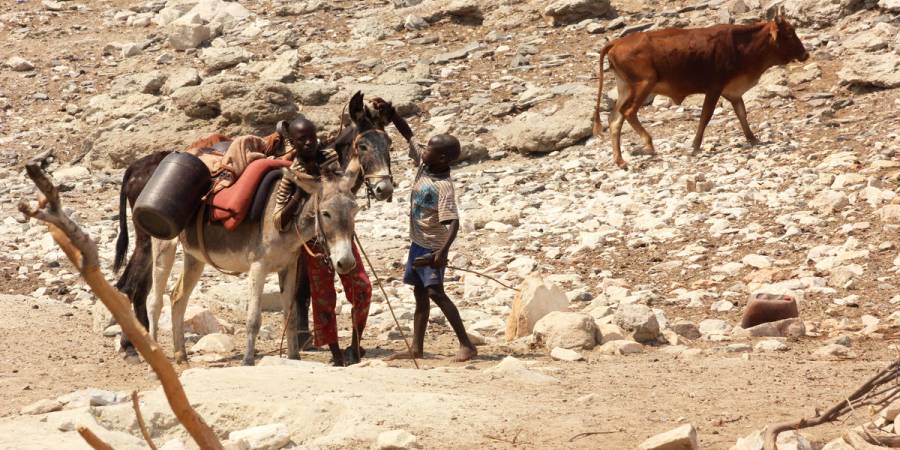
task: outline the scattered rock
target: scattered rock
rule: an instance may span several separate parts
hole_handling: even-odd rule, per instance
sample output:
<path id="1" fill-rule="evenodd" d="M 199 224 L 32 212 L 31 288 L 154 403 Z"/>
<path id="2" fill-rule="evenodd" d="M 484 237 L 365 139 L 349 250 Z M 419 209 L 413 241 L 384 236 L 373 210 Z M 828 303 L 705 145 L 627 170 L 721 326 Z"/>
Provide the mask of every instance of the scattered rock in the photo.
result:
<path id="1" fill-rule="evenodd" d="M 214 71 L 227 69 L 248 61 L 251 55 L 247 51 L 240 47 L 209 47 L 202 50 L 200 55 L 204 63 L 209 69 Z"/>
<path id="2" fill-rule="evenodd" d="M 626 333 L 618 325 L 612 324 L 599 324 L 598 327 L 598 334 L 600 337 L 600 343 L 605 344 L 612 341 L 625 339 Z"/>
<path id="3" fill-rule="evenodd" d="M 631 332 L 633 339 L 638 342 L 645 343 L 655 342 L 660 334 L 660 328 L 655 314 L 650 308 L 644 305 L 636 304 L 621 304 L 615 314 L 615 323 L 627 331 Z"/>
<path id="4" fill-rule="evenodd" d="M 280 423 L 273 424 L 254 427 L 229 433 L 228 439 L 232 441 L 238 441 L 242 440 L 246 442 L 250 450 L 278 450 L 289 444 L 291 440 L 289 431 L 285 425 Z"/>
<path id="5" fill-rule="evenodd" d="M 197 343 L 192 346 L 191 351 L 194 352 L 204 353 L 227 354 L 234 351 L 235 345 L 232 337 L 228 335 L 219 333 L 213 333 L 202 337 Z"/>
<path id="6" fill-rule="evenodd" d="M 706 319 L 701 321 L 698 328 L 701 335 L 708 337 L 708 336 L 725 335 L 731 332 L 732 326 L 725 321 L 720 319 Z"/>
<path id="7" fill-rule="evenodd" d="M 210 40 L 213 36 L 212 30 L 204 22 L 199 15 L 194 14 L 180 18 L 169 25 L 166 31 L 168 42 L 174 49 L 181 51 L 197 48 Z"/>
<path id="8" fill-rule="evenodd" d="M 197 334 L 202 336 L 214 333 L 219 333 L 223 331 L 223 328 L 212 312 L 205 307 L 197 306 L 189 306 L 185 314 L 184 323 L 185 331 Z"/>
<path id="9" fill-rule="evenodd" d="M 14 71 L 18 72 L 22 72 L 29 71 L 33 70 L 35 66 L 29 61 L 21 57 L 15 56 L 11 56 L 6 62 L 7 67 Z"/>
<path id="10" fill-rule="evenodd" d="M 671 325 L 671 329 L 678 335 L 691 340 L 700 338 L 701 334 L 697 326 L 693 322 L 685 320 L 677 321 Z"/>
<path id="11" fill-rule="evenodd" d="M 551 350 L 550 355 L 553 359 L 570 362 L 579 361 L 583 359 L 582 355 L 576 351 L 566 348 L 556 347 Z"/>
<path id="12" fill-rule="evenodd" d="M 643 346 L 639 343 L 633 341 L 623 340 L 616 340 L 614 341 L 610 341 L 604 344 L 595 350 L 598 354 L 605 355 L 626 355 L 638 353 L 643 353 Z"/>
<path id="13" fill-rule="evenodd" d="M 609 0 L 555 0 L 544 8 L 543 14 L 550 19 L 552 25 L 557 26 L 565 25 L 579 22 L 586 19 L 598 18 L 607 14 L 613 10 Z"/>
<path id="14" fill-rule="evenodd" d="M 421 445 L 418 444 L 415 436 L 403 430 L 392 430 L 390 431 L 383 432 L 378 435 L 374 448 L 378 450 L 404 450 L 421 448 Z"/>
<path id="15" fill-rule="evenodd" d="M 754 350 L 758 352 L 778 352 L 785 351 L 789 350 L 789 346 L 783 342 L 778 340 L 771 339 L 761 341 L 754 345 Z"/>
<path id="16" fill-rule="evenodd" d="M 554 106 L 530 110 L 515 117 L 510 123 L 500 126 L 493 134 L 501 149 L 529 154 L 551 152 L 572 146 L 588 138 L 591 134 L 592 125 L 591 118 L 593 107 L 590 100 L 597 93 L 592 89 L 584 87 L 592 93 L 569 99 L 559 107 Z"/>
<path id="17" fill-rule="evenodd" d="M 267 64 L 265 68 L 259 74 L 260 79 L 267 80 L 287 82 L 293 81 L 296 75 L 295 72 L 300 60 L 297 50 L 289 50 L 277 56 L 273 62 Z"/>
<path id="18" fill-rule="evenodd" d="M 59 400 L 44 399 L 26 406 L 20 410 L 20 414 L 25 415 L 37 415 L 44 414 L 61 410 L 64 406 Z"/>
<path id="19" fill-rule="evenodd" d="M 847 359 L 852 359 L 856 357 L 856 354 L 848 347 L 838 344 L 828 344 L 818 349 L 813 353 L 813 357 L 817 359 L 832 359 L 836 358 Z"/>
<path id="20" fill-rule="evenodd" d="M 528 277 L 522 283 L 520 289 L 513 302 L 512 308 L 507 322 L 506 337 L 508 341 L 531 334 L 534 327 L 538 320 L 550 313 L 556 311 L 566 311 L 568 307 L 568 300 L 564 292 L 558 287 L 538 277 Z"/>
<path id="21" fill-rule="evenodd" d="M 201 81 L 200 73 L 196 69 L 190 68 L 179 68 L 169 74 L 161 89 L 161 93 L 165 95 L 169 95 L 180 88 L 199 85 Z"/>
<path id="22" fill-rule="evenodd" d="M 876 55 L 866 54 L 854 54 L 845 60 L 842 67 L 837 73 L 839 80 L 842 84 L 848 84 L 852 86 L 867 86 L 879 88 L 893 88 L 900 87 L 900 55 L 890 52 L 885 54 Z"/>
<path id="23" fill-rule="evenodd" d="M 648 439 L 639 445 L 639 450 L 699 450 L 699 444 L 696 429 L 690 424 L 686 424 L 667 432 L 656 435 Z"/>
<path id="24" fill-rule="evenodd" d="M 511 356 L 507 356 L 497 365 L 485 370 L 486 374 L 510 379 L 529 384 L 541 384 L 554 383 L 558 381 L 557 379 L 552 377 L 527 368 L 521 360 Z"/>
<path id="25" fill-rule="evenodd" d="M 849 204 L 848 198 L 843 192 L 830 190 L 825 190 L 817 195 L 813 200 L 809 202 L 809 207 L 814 209 L 824 214 L 828 214 L 842 210 L 845 207 Z"/>
<path id="26" fill-rule="evenodd" d="M 569 349 L 592 349 L 596 342 L 596 329 L 593 319 L 587 314 L 573 312 L 553 311 L 538 320 L 533 329 L 534 345 L 543 346 L 548 350 L 558 347 Z"/>

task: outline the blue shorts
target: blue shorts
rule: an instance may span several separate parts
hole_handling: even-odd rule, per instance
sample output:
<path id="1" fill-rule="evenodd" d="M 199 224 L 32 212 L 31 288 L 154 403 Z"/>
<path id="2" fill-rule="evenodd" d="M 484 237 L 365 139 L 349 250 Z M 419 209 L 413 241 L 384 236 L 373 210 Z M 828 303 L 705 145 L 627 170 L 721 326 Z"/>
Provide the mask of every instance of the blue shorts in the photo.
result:
<path id="1" fill-rule="evenodd" d="M 422 287 L 439 286 L 443 284 L 445 268 L 436 269 L 430 266 L 414 266 L 415 259 L 422 256 L 433 252 L 433 250 L 411 243 L 407 262 L 403 279 L 403 283 L 417 287 Z"/>

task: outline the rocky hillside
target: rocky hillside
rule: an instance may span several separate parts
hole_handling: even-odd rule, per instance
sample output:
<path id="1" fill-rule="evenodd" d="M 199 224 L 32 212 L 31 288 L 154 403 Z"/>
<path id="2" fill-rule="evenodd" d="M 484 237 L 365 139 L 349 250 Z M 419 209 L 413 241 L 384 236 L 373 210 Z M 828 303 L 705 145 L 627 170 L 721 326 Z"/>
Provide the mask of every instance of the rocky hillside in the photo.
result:
<path id="1" fill-rule="evenodd" d="M 671 1 L 531 0 L 250 1 L 195 0 L 13 1 L 0 15 L 0 204 L 3 247 L 0 266 L 8 291 L 90 308 L 93 302 L 41 226 L 21 222 L 14 204 L 34 190 L 20 173 L 26 157 L 50 149 L 57 157 L 51 167 L 79 221 L 98 238 L 105 258 L 111 259 L 121 170 L 133 159 L 154 150 L 177 148 L 209 133 L 269 133 L 277 121 L 303 113 L 329 133 L 336 132 L 342 108 L 356 89 L 391 100 L 409 120 L 420 142 L 435 132 L 452 132 L 463 140 L 465 159 L 454 172 L 464 223 L 451 264 L 483 270 L 516 286 L 535 273 L 562 290 L 568 309 L 592 320 L 560 319 L 559 327 L 596 329 L 586 343 L 567 345 L 591 362 L 621 361 L 627 352 L 718 358 L 779 350 L 800 358 L 879 360 L 900 323 L 896 274 L 900 267 L 897 232 L 900 227 L 900 3 L 892 0 Z M 763 143 L 749 147 L 727 102 L 723 101 L 712 119 L 701 155 L 689 156 L 702 98 L 695 95 L 679 106 L 660 96 L 639 113 L 656 142 L 658 158 L 626 154 L 631 172 L 614 167 L 608 137 L 592 138 L 590 118 L 595 100 L 599 50 L 608 40 L 639 30 L 756 21 L 783 5 L 811 56 L 806 63 L 771 69 L 746 97 L 751 127 Z M 484 342 L 487 355 L 548 353 L 557 346 L 527 337 L 506 345 L 505 334 L 513 293 L 475 276 L 451 271 L 450 289 L 471 332 Z M 401 185 L 395 203 L 374 203 L 360 215 L 358 230 L 381 272 L 398 278 L 405 253 L 409 182 L 414 174 L 396 134 L 395 177 Z M 736 329 L 749 295 L 759 292 L 786 294 L 798 299 L 805 339 L 760 341 Z M 398 348 L 397 333 L 384 304 L 375 303 L 368 333 L 377 344 Z M 221 288 L 220 276 L 208 271 L 198 292 L 201 304 L 236 304 L 234 289 Z M 414 301 L 395 278 L 387 288 L 403 320 L 410 319 Z M 765 415 L 732 431 L 729 441 L 765 424 Z M 625 149 L 640 150 L 640 139 L 626 126 Z M 607 110 L 616 94 L 607 69 L 604 102 Z M 450 336 L 435 310 L 436 333 Z M 619 442 L 636 443 L 647 435 L 639 434 Z"/>

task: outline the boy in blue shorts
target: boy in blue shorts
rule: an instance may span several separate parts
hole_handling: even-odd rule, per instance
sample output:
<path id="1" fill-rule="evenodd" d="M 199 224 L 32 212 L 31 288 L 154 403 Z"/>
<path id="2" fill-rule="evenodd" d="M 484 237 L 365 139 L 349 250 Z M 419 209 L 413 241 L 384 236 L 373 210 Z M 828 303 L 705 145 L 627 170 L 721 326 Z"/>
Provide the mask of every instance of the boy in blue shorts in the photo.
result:
<path id="1" fill-rule="evenodd" d="M 460 143 L 455 137 L 445 134 L 432 136 L 424 150 L 419 151 L 415 146 L 410 146 L 410 156 L 419 167 L 411 192 L 410 232 L 411 244 L 403 282 L 413 286 L 415 299 L 413 356 L 418 358 L 423 355 L 424 339 L 429 317 L 430 301 L 434 302 L 441 310 L 454 330 L 460 345 L 454 361 L 466 361 L 477 355 L 477 350 L 468 337 L 458 310 L 444 291 L 443 282 L 449 249 L 457 235 L 459 223 L 453 184 L 450 174 L 450 165 L 460 156 Z M 409 358 L 409 353 L 395 354 L 391 359 Z"/>

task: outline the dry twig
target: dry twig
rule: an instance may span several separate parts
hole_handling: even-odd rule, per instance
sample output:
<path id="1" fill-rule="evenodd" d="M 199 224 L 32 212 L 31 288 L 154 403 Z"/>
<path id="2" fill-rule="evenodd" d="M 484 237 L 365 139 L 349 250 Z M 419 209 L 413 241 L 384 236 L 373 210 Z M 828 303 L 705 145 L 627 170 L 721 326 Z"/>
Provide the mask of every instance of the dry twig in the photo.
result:
<path id="1" fill-rule="evenodd" d="M 24 202 L 19 203 L 19 210 L 29 218 L 34 218 L 46 223 L 53 238 L 80 272 L 85 281 L 94 293 L 109 310 L 128 338 L 158 376 L 168 401 L 175 415 L 202 450 L 221 450 L 222 445 L 215 433 L 190 405 L 176 372 L 163 351 L 134 316 L 127 298 L 107 282 L 99 268 L 99 259 L 96 245 L 82 229 L 63 213 L 58 190 L 40 165 L 42 158 L 35 158 L 26 163 L 26 171 L 28 175 L 43 194 L 36 209 Z"/>
<path id="2" fill-rule="evenodd" d="M 888 389 L 880 389 L 889 383 L 897 381 L 900 376 L 900 359 L 877 373 L 859 387 L 850 395 L 824 412 L 814 417 L 788 421 L 767 426 L 765 437 L 765 450 L 776 450 L 776 443 L 778 434 L 784 431 L 807 428 L 833 421 L 853 411 L 857 406 L 874 405 L 885 406 L 885 402 L 881 395 L 887 394 L 887 398 L 893 398 L 897 393 L 899 386 L 895 384 Z"/>
<path id="3" fill-rule="evenodd" d="M 151 450 L 158 450 L 158 449 L 152 440 L 151 436 L 147 428 L 140 409 L 139 402 L 139 395 L 136 390 L 132 392 L 132 404 L 141 433 Z"/>

